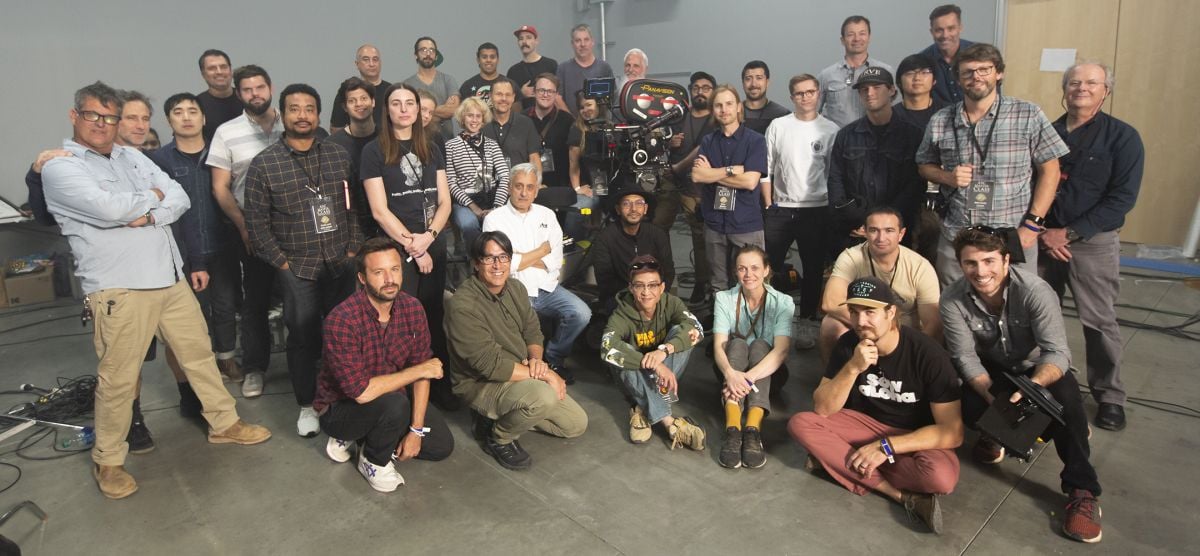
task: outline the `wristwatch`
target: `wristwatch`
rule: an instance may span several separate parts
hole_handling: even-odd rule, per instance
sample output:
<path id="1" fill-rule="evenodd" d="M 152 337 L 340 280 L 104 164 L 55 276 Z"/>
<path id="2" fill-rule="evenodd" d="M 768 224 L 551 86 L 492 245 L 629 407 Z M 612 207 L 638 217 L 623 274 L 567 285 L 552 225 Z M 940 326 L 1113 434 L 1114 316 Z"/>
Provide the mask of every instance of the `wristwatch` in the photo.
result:
<path id="1" fill-rule="evenodd" d="M 1036 215 L 1030 212 L 1026 212 L 1023 217 L 1024 220 L 1028 220 L 1032 222 L 1036 225 L 1040 227 L 1046 227 L 1046 221 L 1044 217 Z"/>
<path id="2" fill-rule="evenodd" d="M 428 230 L 431 235 L 433 239 L 436 239 L 439 233 L 436 229 L 430 228 Z"/>
<path id="3" fill-rule="evenodd" d="M 1077 232 L 1068 226 L 1066 229 L 1066 237 L 1068 241 L 1072 243 L 1082 239 L 1082 236 Z"/>
<path id="4" fill-rule="evenodd" d="M 670 355 L 669 345 L 667 344 L 661 344 L 656 347 L 656 349 Z"/>
<path id="5" fill-rule="evenodd" d="M 727 177 L 733 177 L 734 175 L 734 171 L 732 167 L 733 166 L 728 166 L 726 167 L 725 168 L 725 172 Z"/>

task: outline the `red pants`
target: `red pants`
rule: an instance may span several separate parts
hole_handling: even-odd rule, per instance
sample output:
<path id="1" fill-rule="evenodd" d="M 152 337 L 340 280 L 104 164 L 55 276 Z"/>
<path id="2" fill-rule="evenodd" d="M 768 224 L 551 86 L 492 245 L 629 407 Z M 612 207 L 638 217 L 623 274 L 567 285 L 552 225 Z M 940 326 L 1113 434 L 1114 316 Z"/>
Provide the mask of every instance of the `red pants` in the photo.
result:
<path id="1" fill-rule="evenodd" d="M 867 494 L 884 480 L 896 488 L 906 492 L 945 494 L 952 492 L 958 480 L 960 468 L 955 451 L 942 449 L 895 455 L 895 463 L 883 463 L 869 479 L 847 466 L 851 455 L 862 445 L 878 441 L 883 437 L 899 436 L 912 431 L 886 425 L 862 413 L 852 410 L 844 409 L 828 417 L 823 417 L 811 412 L 798 413 L 789 419 L 788 429 L 794 439 L 816 458 L 835 480 L 857 495 Z"/>

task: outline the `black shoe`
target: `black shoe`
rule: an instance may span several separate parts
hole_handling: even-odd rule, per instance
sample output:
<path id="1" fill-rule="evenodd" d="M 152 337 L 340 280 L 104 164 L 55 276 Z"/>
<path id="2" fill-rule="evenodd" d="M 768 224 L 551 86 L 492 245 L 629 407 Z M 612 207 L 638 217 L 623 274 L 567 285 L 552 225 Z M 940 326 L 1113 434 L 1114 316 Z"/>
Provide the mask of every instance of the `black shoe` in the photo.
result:
<path id="1" fill-rule="evenodd" d="M 761 431 L 755 427 L 746 427 L 743 433 L 741 456 L 742 464 L 746 467 L 752 469 L 762 468 L 765 465 L 766 459 L 761 437 Z"/>
<path id="2" fill-rule="evenodd" d="M 1125 428 L 1126 424 L 1126 418 L 1122 405 L 1101 402 L 1094 421 L 1097 427 L 1112 431 L 1119 431 Z"/>
<path id="3" fill-rule="evenodd" d="M 176 383 L 180 394 L 180 405 L 179 410 L 182 417 L 190 419 L 201 419 L 203 407 L 201 403 L 189 382 Z"/>
<path id="4" fill-rule="evenodd" d="M 495 421 L 472 409 L 471 413 L 472 419 L 472 432 L 473 436 L 477 441 L 484 442 L 490 438 Z"/>
<path id="5" fill-rule="evenodd" d="M 727 427 L 723 444 L 719 454 L 719 464 L 727 468 L 734 469 L 739 468 L 742 464 L 743 435 L 741 430 L 736 427 Z"/>
<path id="6" fill-rule="evenodd" d="M 562 378 L 567 385 L 575 385 L 576 379 L 573 371 L 564 364 L 555 366 L 551 366 L 551 369 Z"/>
<path id="7" fill-rule="evenodd" d="M 133 406 L 133 419 L 126 439 L 129 446 L 129 452 L 135 454 L 143 454 L 154 450 L 155 445 L 150 433 L 144 422 L 144 418 L 140 408 L 140 399 L 135 399 Z"/>
<path id="8" fill-rule="evenodd" d="M 484 445 L 484 450 L 495 458 L 499 464 L 506 468 L 513 470 L 524 470 L 530 468 L 532 464 L 532 458 L 519 444 L 516 440 L 508 444 L 499 444 L 489 438 Z"/>

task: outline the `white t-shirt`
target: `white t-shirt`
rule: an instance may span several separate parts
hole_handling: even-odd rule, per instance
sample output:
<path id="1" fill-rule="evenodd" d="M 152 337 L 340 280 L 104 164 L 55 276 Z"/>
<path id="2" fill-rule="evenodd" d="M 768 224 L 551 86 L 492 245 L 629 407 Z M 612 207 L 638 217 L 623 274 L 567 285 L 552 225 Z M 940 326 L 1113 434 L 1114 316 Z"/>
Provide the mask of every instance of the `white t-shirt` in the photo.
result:
<path id="1" fill-rule="evenodd" d="M 805 208 L 826 206 L 828 202 L 826 161 L 838 129 L 837 125 L 823 116 L 818 115 L 813 121 L 801 121 L 793 115 L 773 119 L 766 133 L 769 180 L 772 185 L 772 202 L 778 206 L 790 208 Z"/>

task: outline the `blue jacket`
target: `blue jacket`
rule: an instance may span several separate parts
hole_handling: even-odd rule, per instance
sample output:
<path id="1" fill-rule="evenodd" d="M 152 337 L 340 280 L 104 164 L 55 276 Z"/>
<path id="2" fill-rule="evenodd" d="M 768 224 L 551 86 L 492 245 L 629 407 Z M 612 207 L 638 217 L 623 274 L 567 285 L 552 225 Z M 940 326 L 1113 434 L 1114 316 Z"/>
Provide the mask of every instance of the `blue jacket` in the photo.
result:
<path id="1" fill-rule="evenodd" d="M 148 153 L 148 157 L 169 176 L 181 185 L 191 201 L 191 207 L 172 228 L 187 266 L 187 272 L 206 271 L 208 262 L 218 252 L 220 231 L 219 209 L 212 194 L 211 173 L 204 161 L 207 157 L 207 145 L 196 160 L 179 151 L 174 140 L 167 145 Z"/>

